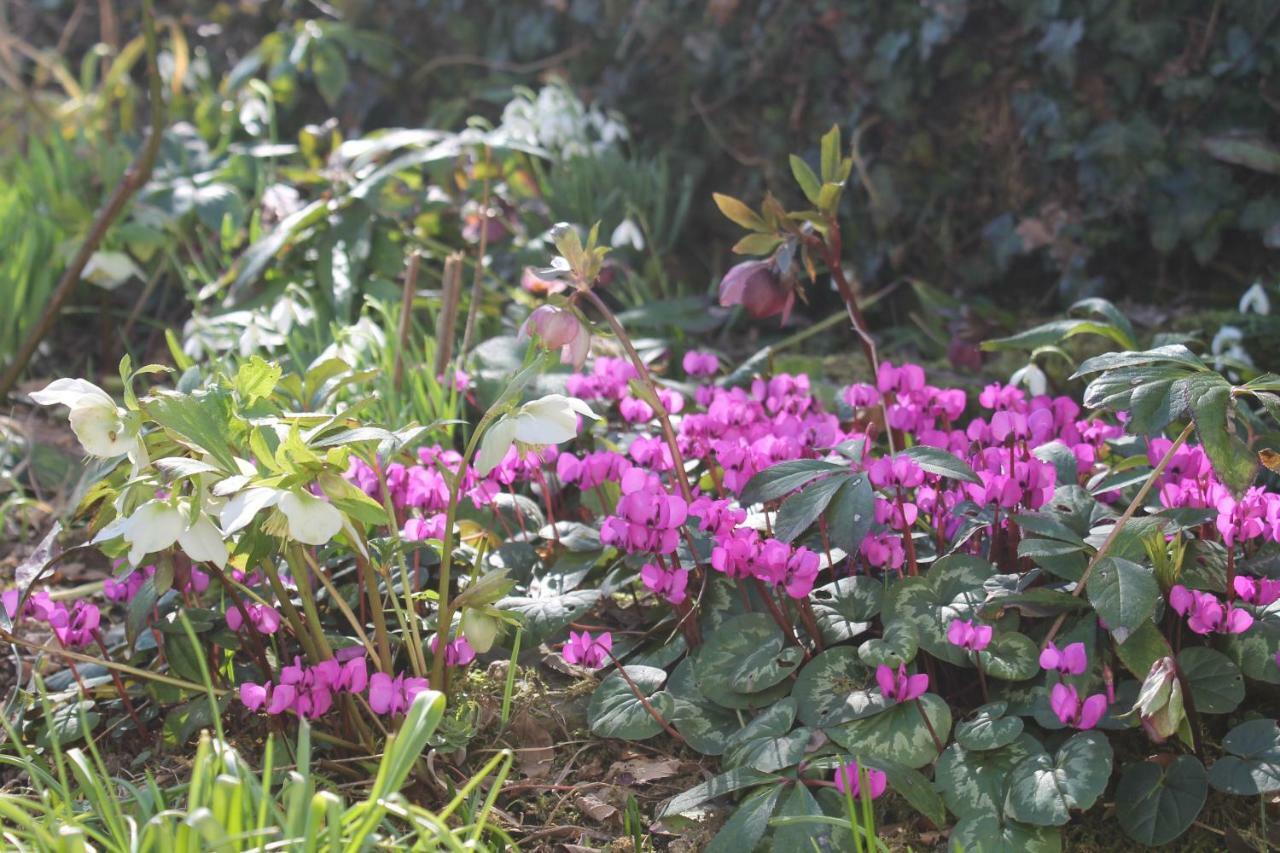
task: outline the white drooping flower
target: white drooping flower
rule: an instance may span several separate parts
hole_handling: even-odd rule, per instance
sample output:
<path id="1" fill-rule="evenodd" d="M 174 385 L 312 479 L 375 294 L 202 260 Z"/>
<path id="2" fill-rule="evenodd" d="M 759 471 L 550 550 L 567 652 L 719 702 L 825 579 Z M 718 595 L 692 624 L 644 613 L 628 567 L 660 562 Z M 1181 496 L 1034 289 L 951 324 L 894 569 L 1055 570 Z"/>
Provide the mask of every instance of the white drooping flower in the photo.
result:
<path id="1" fill-rule="evenodd" d="M 1228 325 L 1223 325 L 1211 341 L 1211 350 L 1215 369 L 1222 370 L 1231 362 L 1249 365 L 1253 365 L 1252 358 L 1243 347 L 1244 333 L 1239 327 Z M 1228 371 L 1229 375 L 1234 375 L 1233 371 Z"/>
<path id="2" fill-rule="evenodd" d="M 1270 303 L 1268 295 L 1260 282 L 1255 282 L 1242 296 L 1238 307 L 1239 313 L 1245 314 L 1251 311 L 1263 315 L 1270 315 Z"/>
<path id="3" fill-rule="evenodd" d="M 128 560 L 135 567 L 149 554 L 165 550 L 176 544 L 195 562 L 212 562 L 222 569 L 227 564 L 228 552 L 223 535 L 204 512 L 185 499 L 174 503 L 154 499 L 139 506 L 130 516 L 119 519 L 105 527 L 93 540 L 94 544 L 120 537 L 130 546 Z"/>
<path id="4" fill-rule="evenodd" d="M 623 220 L 612 233 L 610 240 L 611 245 L 615 248 L 620 248 L 629 245 L 637 251 L 644 251 L 645 243 L 643 234 L 639 227 L 629 218 Z"/>
<path id="5" fill-rule="evenodd" d="M 139 447 L 138 437 L 140 422 L 136 415 L 121 407 L 100 387 L 84 379 L 57 379 L 44 389 L 30 394 L 32 400 L 41 405 L 66 405 L 70 410 L 69 417 L 71 428 L 88 454 L 95 457 L 112 458 L 131 452 Z"/>
<path id="6" fill-rule="evenodd" d="M 1024 386 L 1033 397 L 1041 396 L 1047 393 L 1047 377 L 1035 363 L 1030 363 L 1014 372 L 1010 378 L 1010 384 L 1014 386 Z"/>
<path id="7" fill-rule="evenodd" d="M 515 411 L 502 417 L 488 429 L 482 438 L 476 465 L 480 475 L 486 475 L 501 462 L 512 444 L 527 449 L 561 443 L 577 436 L 579 424 L 578 415 L 598 420 L 599 418 L 587 404 L 579 399 L 557 394 L 552 394 L 525 404 Z"/>
<path id="8" fill-rule="evenodd" d="M 253 487 L 243 491 L 227 501 L 220 514 L 220 521 L 229 535 L 248 525 L 260 511 L 277 506 L 285 518 L 289 538 L 307 545 L 324 545 L 346 526 L 345 516 L 335 507 L 326 501 L 299 490 L 290 490 L 267 487 Z"/>

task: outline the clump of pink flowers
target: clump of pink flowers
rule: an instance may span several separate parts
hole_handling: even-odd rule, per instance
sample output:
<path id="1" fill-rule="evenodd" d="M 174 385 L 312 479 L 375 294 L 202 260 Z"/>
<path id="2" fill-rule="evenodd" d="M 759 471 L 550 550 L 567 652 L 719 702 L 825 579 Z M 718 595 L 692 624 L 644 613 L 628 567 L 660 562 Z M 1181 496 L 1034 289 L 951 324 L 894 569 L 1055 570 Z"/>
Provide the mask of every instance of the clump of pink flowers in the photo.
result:
<path id="1" fill-rule="evenodd" d="M 981 651 L 989 645 L 993 634 L 993 627 L 989 625 L 977 624 L 969 620 L 952 619 L 947 634 L 948 643 L 973 652 Z"/>
<path id="2" fill-rule="evenodd" d="M 1187 627 L 1197 634 L 1205 635 L 1216 633 L 1238 634 L 1247 631 L 1255 620 L 1250 613 L 1229 603 L 1224 603 L 1211 593 L 1190 589 L 1180 584 L 1172 587 L 1169 593 L 1169 605 L 1180 615 L 1187 616 Z"/>
<path id="3" fill-rule="evenodd" d="M 908 675 L 905 664 L 900 664 L 896 671 L 884 664 L 877 666 L 875 676 L 883 697 L 895 703 L 907 702 L 917 699 L 927 691 L 929 684 L 929 676 L 924 673 Z"/>
<path id="4" fill-rule="evenodd" d="M 322 716 L 333 706 L 334 694 L 341 693 L 362 694 L 370 683 L 364 651 L 356 648 L 357 653 L 344 662 L 334 658 L 313 666 L 307 666 L 296 656 L 293 664 L 281 668 L 277 682 L 259 684 L 248 682 L 242 683 L 239 688 L 240 701 L 251 710 L 264 710 L 269 714 L 292 713 L 300 717 L 312 719 Z"/>

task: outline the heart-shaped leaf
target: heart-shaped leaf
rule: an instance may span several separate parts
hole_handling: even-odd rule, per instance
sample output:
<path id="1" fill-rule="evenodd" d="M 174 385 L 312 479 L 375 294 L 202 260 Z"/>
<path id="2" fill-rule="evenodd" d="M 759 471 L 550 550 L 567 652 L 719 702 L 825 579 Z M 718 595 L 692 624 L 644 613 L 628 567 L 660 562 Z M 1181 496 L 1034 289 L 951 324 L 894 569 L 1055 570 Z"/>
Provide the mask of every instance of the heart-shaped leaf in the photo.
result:
<path id="1" fill-rule="evenodd" d="M 1239 669 L 1230 659 L 1221 653 L 1206 647 L 1188 647 L 1178 654 L 1177 660 L 1180 673 L 1190 689 L 1196 711 L 1200 713 L 1220 714 L 1233 712 L 1245 698 L 1245 684 Z"/>
<path id="2" fill-rule="evenodd" d="M 789 697 L 776 703 L 729 739 L 724 754 L 723 762 L 726 767 L 747 766 L 765 772 L 773 772 L 797 764 L 803 756 L 811 734 L 807 728 L 792 730 L 796 713 L 796 701 Z"/>
<path id="3" fill-rule="evenodd" d="M 1122 772 L 1116 791 L 1116 815 L 1122 829 L 1133 839 L 1148 846 L 1164 845 L 1182 835 L 1197 818 L 1206 800 L 1208 785 L 1206 771 L 1199 760 L 1189 755 L 1180 755 L 1165 767 L 1151 760 L 1130 765 Z"/>
<path id="4" fill-rule="evenodd" d="M 940 757 L 936 765 L 935 782 L 951 812 L 960 818 L 1000 813 L 1006 798 L 1008 783 L 1012 769 L 1029 757 L 1044 753 L 1038 741 L 1028 735 L 1022 735 L 1003 747 L 989 750 L 972 750 L 955 743 L 949 746 Z"/>
<path id="5" fill-rule="evenodd" d="M 914 628 L 910 623 L 898 622 L 887 626 L 882 637 L 865 640 L 858 649 L 859 656 L 864 663 L 871 667 L 886 665 L 896 669 L 899 665 L 907 663 L 914 659 L 918 646 L 918 638 Z"/>
<path id="6" fill-rule="evenodd" d="M 614 671 L 603 679 L 593 695 L 588 708 L 588 721 L 592 732 L 598 736 L 634 740 L 641 740 L 658 734 L 663 728 L 645 707 L 621 673 Z M 660 690 L 667 677 L 664 670 L 654 667 L 630 665 L 623 668 L 652 708 L 665 719 L 673 712 L 674 701 L 670 693 Z"/>
<path id="7" fill-rule="evenodd" d="M 1066 741 L 1052 759 L 1046 754 L 1029 757 L 1014 768 L 1010 776 L 1004 814 L 1016 820 L 1040 826 L 1059 826 L 1067 824 L 1072 809 L 1087 810 L 1105 790 L 1112 768 L 1112 749 L 1105 735 L 1097 731 L 1079 732 Z"/>
<path id="8" fill-rule="evenodd" d="M 810 594 L 810 601 L 824 642 L 831 644 L 843 642 L 863 633 L 870 628 L 871 621 L 880 611 L 884 588 L 880 580 L 860 575 L 846 577 L 814 589 Z"/>
<path id="9" fill-rule="evenodd" d="M 749 794 L 705 849 L 706 853 L 739 853 L 755 849 L 768 828 L 769 822 L 783 790 L 782 785 L 774 785 Z"/>
<path id="10" fill-rule="evenodd" d="M 917 631 L 920 647 L 936 657 L 960 666 L 971 666 L 968 652 L 947 642 L 946 630 L 953 619 L 973 619 L 976 608 L 986 600 L 984 582 L 994 574 L 993 568 L 983 560 L 969 555 L 952 555 L 937 561 L 926 575 L 908 578 L 894 585 L 885 597 L 882 620 L 887 625 L 901 621 L 911 624 Z"/>
<path id="11" fill-rule="evenodd" d="M 984 814 L 961 819 L 950 834 L 950 842 L 954 849 L 966 851 L 981 851 L 985 853 L 1059 853 L 1062 849 L 1060 832 L 1055 828 L 1029 825 L 1006 819 L 998 814 Z"/>
<path id="12" fill-rule="evenodd" d="M 1023 721 L 1018 717 L 1003 717 L 1008 707 L 1006 702 L 994 702 L 977 709 L 971 718 L 956 725 L 955 735 L 957 743 L 967 750 L 978 751 L 997 749 L 1005 746 L 1016 740 L 1023 731 L 1024 727 Z"/>
<path id="13" fill-rule="evenodd" d="M 798 716 L 804 724 L 814 727 L 827 727 L 851 720 L 874 701 L 873 714 L 886 707 L 878 692 L 860 690 L 870 682 L 870 672 L 860 660 L 856 651 L 848 646 L 841 646 L 827 650 L 816 656 L 802 669 L 794 685 L 793 694 L 797 702 Z"/>
<path id="14" fill-rule="evenodd" d="M 715 776 L 674 797 L 663 805 L 656 814 L 660 818 L 691 811 L 706 802 L 734 791 L 779 779 L 779 777 L 747 768 L 736 768 Z"/>
<path id="15" fill-rule="evenodd" d="M 894 704 L 879 713 L 838 726 L 826 729 L 829 736 L 852 755 L 886 758 L 910 768 L 920 768 L 932 761 L 940 754 L 933 735 L 944 745 L 951 729 L 951 712 L 945 700 L 935 694 L 926 693 L 916 701 Z M 925 724 L 925 714 L 931 726 Z"/>
<path id="16" fill-rule="evenodd" d="M 1216 789 L 1233 794 L 1249 796 L 1280 790 L 1280 731 L 1274 719 L 1258 719 L 1245 722 L 1232 729 L 1223 740 L 1222 746 L 1229 753 L 1216 761 L 1209 770 L 1209 782 Z"/>
<path id="17" fill-rule="evenodd" d="M 987 648 L 978 653 L 979 663 L 985 673 L 999 679 L 1010 681 L 1021 681 L 1035 677 L 1040 671 L 1038 660 L 1039 650 L 1035 642 L 1025 635 L 1015 632 L 1004 632 L 995 634 Z"/>
<path id="18" fill-rule="evenodd" d="M 694 676 L 700 692 L 707 698 L 724 707 L 740 709 L 763 707 L 790 693 L 790 686 L 784 679 L 802 663 L 802 654 L 796 645 L 784 649 L 784 639 L 776 624 L 764 613 L 752 613 L 730 618 L 703 644 L 694 658 Z"/>
<path id="19" fill-rule="evenodd" d="M 694 679 L 692 660 L 686 657 L 676 668 L 668 680 L 667 691 L 672 695 L 674 703 L 669 720 L 692 748 L 704 755 L 721 755 L 725 750 L 730 737 L 739 731 L 741 726 L 737 716 L 731 711 L 706 699 L 699 690 Z"/>

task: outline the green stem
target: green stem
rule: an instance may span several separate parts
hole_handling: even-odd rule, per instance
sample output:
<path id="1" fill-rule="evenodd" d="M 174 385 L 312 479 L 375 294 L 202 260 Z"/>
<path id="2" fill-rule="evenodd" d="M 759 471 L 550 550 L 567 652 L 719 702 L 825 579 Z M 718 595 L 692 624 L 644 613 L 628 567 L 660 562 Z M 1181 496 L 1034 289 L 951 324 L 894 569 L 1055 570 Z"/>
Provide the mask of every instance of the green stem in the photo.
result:
<path id="1" fill-rule="evenodd" d="M 316 656 L 315 663 L 332 658 L 333 654 L 323 630 L 312 586 L 307 575 L 308 568 L 298 557 L 302 550 L 302 545 L 292 542 L 286 549 L 286 558 L 299 593 L 315 643 Z"/>
<path id="2" fill-rule="evenodd" d="M 263 569 L 284 614 L 295 636 L 303 647 L 310 659 L 318 663 L 321 659 L 309 633 L 303 623 L 301 616 L 292 602 L 289 594 L 280 579 L 274 564 L 264 560 Z"/>

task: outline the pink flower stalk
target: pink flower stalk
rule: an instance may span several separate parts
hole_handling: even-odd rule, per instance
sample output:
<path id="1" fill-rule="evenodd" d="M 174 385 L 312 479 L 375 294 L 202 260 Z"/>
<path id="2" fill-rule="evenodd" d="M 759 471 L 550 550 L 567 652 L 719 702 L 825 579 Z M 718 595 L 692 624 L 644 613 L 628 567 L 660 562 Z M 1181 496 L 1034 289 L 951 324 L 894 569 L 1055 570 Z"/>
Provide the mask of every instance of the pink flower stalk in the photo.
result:
<path id="1" fill-rule="evenodd" d="M 872 800 L 879 798 L 887 788 L 887 775 L 882 771 L 868 767 L 860 768 L 856 761 L 841 765 L 836 769 L 834 780 L 836 790 L 843 794 L 848 794 L 857 800 L 861 795 L 861 784 L 860 777 L 864 777 L 868 787 L 868 791 Z"/>
<path id="2" fill-rule="evenodd" d="M 259 633 L 268 635 L 273 634 L 280 629 L 282 621 L 280 614 L 272 607 L 265 604 L 248 603 L 243 606 L 248 613 L 250 622 Z M 240 631 L 243 624 L 243 619 L 239 608 L 233 604 L 227 608 L 225 617 L 228 628 L 236 632 Z"/>
<path id="3" fill-rule="evenodd" d="M 1237 634 L 1247 631 L 1253 624 L 1253 616 L 1246 611 L 1228 604 L 1224 605 L 1214 594 L 1196 590 L 1191 590 L 1180 584 L 1174 586 L 1169 593 L 1169 604 L 1178 614 L 1188 616 L 1187 625 L 1193 632 L 1203 635 L 1214 633 L 1224 633 Z"/>
<path id="4" fill-rule="evenodd" d="M 476 652 L 465 636 L 460 636 L 448 643 L 445 652 L 445 665 L 450 666 L 467 666 L 476 659 Z M 430 651 L 434 654 L 439 642 L 439 634 L 432 636 L 429 642 Z"/>
<path id="5" fill-rule="evenodd" d="M 1077 690 L 1073 687 L 1060 682 L 1052 687 L 1050 698 L 1050 705 L 1054 713 L 1063 724 L 1082 730 L 1093 729 L 1107 710 L 1107 697 L 1102 693 L 1091 695 L 1081 703 Z"/>
<path id="6" fill-rule="evenodd" d="M 54 612 L 49 621 L 54 634 L 62 645 L 69 647 L 82 647 L 90 644 L 100 623 L 100 611 L 96 605 L 80 600 L 75 603 L 70 611 L 63 610 Z"/>
<path id="7" fill-rule="evenodd" d="M 1079 675 L 1085 672 L 1088 663 L 1086 650 L 1083 642 L 1071 643 L 1060 651 L 1054 643 L 1049 643 L 1041 653 L 1039 659 L 1040 667 L 1045 670 L 1056 671 L 1064 675 Z"/>
<path id="8" fill-rule="evenodd" d="M 394 679 L 386 673 L 378 672 L 372 675 L 369 681 L 368 696 L 369 706 L 378 714 L 395 716 L 406 712 L 416 696 L 430 687 L 428 678 L 407 677 L 403 674 L 397 675 Z"/>
<path id="9" fill-rule="evenodd" d="M 1280 598 L 1280 580 L 1276 580 L 1261 578 L 1257 579 L 1237 574 L 1233 582 L 1233 587 L 1236 594 L 1242 601 L 1257 606 L 1264 607 L 1273 603 Z"/>
<path id="10" fill-rule="evenodd" d="M 647 563 L 642 566 L 641 573 L 641 578 L 645 586 L 661 598 L 671 604 L 678 605 L 684 602 L 687 596 L 688 572 L 680 569 L 666 570 L 659 566 L 651 563 Z"/>
<path id="11" fill-rule="evenodd" d="M 584 630 L 580 633 L 570 632 L 570 640 L 563 645 L 562 654 L 564 660 L 568 663 L 596 670 L 609 662 L 612 645 L 611 633 L 603 632 L 593 639 L 590 633 Z"/>
<path id="12" fill-rule="evenodd" d="M 950 644 L 975 652 L 985 649 L 990 643 L 993 633 L 993 627 L 985 624 L 977 624 L 968 620 L 953 619 L 948 627 L 947 638 Z"/>
<path id="13" fill-rule="evenodd" d="M 884 697 L 898 703 L 915 700 L 927 691 L 929 683 L 929 678 L 927 674 L 923 673 L 907 676 L 905 664 L 900 664 L 896 673 L 889 666 L 881 664 L 876 668 L 876 679 Z"/>
<path id="14" fill-rule="evenodd" d="M 688 376 L 695 377 L 708 377 L 716 374 L 720 367 L 718 358 L 714 353 L 691 350 L 684 355 L 682 362 L 683 369 Z"/>

